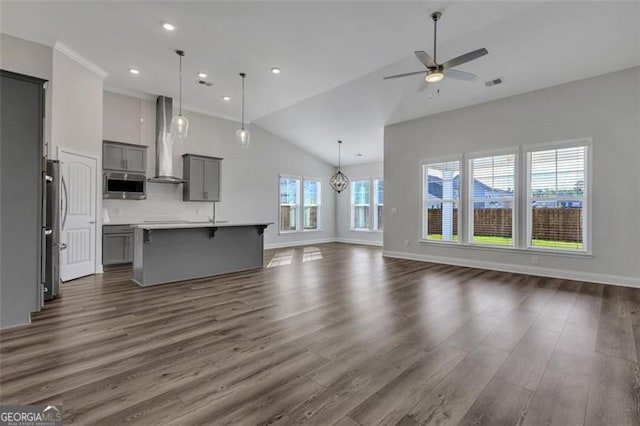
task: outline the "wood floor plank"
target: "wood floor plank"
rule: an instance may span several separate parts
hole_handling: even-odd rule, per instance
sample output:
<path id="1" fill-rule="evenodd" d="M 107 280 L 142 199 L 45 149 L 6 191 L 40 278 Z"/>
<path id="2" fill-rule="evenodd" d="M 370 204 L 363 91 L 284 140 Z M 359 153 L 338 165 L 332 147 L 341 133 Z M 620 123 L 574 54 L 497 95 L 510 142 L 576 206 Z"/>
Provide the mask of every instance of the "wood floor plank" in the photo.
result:
<path id="1" fill-rule="evenodd" d="M 426 356 L 425 352 L 409 346 L 398 346 L 381 357 L 367 362 L 357 369 L 351 370 L 344 374 L 341 379 L 335 382 L 311 396 L 288 414 L 298 425 L 323 425 L 335 423 L 368 398 L 378 390 L 398 376 L 416 362 Z"/>
<path id="2" fill-rule="evenodd" d="M 528 426 L 545 425 L 579 425 L 584 424 L 585 412 L 590 383 L 590 379 L 582 376 L 576 376 L 547 370 L 540 383 L 531 401 L 523 424 Z"/>
<path id="3" fill-rule="evenodd" d="M 409 410 L 408 414 L 420 423 L 426 424 L 453 425 L 458 424 L 493 377 L 507 357 L 509 353 L 483 345 L 479 345 L 464 358 L 453 371 L 449 374 L 419 402 Z"/>
<path id="4" fill-rule="evenodd" d="M 520 341 L 513 352 L 509 356 L 496 375 L 497 378 L 517 385 L 530 390 L 535 391 L 543 375 L 560 334 L 533 326 L 527 332 Z"/>
<path id="5" fill-rule="evenodd" d="M 623 426 L 640 424 L 640 368 L 637 363 L 604 355 L 600 355 L 594 367 L 594 372 L 590 387 L 585 420 L 585 425 L 616 425 Z"/>
<path id="6" fill-rule="evenodd" d="M 494 378 L 480 395 L 461 421 L 459 425 L 512 425 L 521 424 L 526 414 L 531 396 L 533 392 L 520 386 Z"/>
<path id="7" fill-rule="evenodd" d="M 419 402 L 460 363 L 467 353 L 461 350 L 445 345 L 441 345 L 410 367 L 355 408 L 349 413 L 350 417 L 362 424 L 371 425 L 394 425 L 402 420 L 408 411 Z"/>
<path id="8" fill-rule="evenodd" d="M 0 404 L 64 404 L 64 424 L 269 424 L 285 426 L 311 424 L 351 426 L 479 423 L 506 424 L 639 424 L 640 384 L 637 359 L 640 349 L 640 289 L 620 287 L 381 257 L 381 248 L 334 243 L 266 251 L 264 269 L 144 288 L 131 283 L 131 270 L 113 271 L 64 283 L 61 297 L 46 304 L 28 326 L 0 331 Z"/>

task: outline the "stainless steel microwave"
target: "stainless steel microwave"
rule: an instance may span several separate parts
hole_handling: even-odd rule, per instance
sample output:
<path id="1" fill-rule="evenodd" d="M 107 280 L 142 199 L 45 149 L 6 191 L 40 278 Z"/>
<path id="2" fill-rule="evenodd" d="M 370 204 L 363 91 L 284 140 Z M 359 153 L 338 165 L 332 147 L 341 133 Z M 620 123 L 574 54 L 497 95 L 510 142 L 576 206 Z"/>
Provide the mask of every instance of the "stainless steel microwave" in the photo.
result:
<path id="1" fill-rule="evenodd" d="M 103 191 L 103 198 L 108 199 L 133 199 L 135 200 L 146 199 L 146 178 L 145 174 L 113 172 L 104 172 Z"/>

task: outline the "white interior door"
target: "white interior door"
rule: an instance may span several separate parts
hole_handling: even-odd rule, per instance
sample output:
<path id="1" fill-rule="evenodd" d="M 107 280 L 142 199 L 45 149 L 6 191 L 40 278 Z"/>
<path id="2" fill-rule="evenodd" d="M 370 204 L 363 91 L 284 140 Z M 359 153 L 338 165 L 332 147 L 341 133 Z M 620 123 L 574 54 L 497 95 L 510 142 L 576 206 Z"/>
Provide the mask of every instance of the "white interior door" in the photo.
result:
<path id="1" fill-rule="evenodd" d="M 97 191 L 96 187 L 97 159 L 65 151 L 61 149 L 59 153 L 61 176 L 61 245 L 64 249 L 60 252 L 60 278 L 65 281 L 96 273 L 96 203 Z"/>

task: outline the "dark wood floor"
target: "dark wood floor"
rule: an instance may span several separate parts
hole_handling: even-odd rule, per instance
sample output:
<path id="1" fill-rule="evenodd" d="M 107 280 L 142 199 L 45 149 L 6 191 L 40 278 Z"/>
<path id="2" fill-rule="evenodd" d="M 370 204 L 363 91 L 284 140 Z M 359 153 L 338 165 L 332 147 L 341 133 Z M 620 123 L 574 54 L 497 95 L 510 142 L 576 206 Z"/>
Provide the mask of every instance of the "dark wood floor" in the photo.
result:
<path id="1" fill-rule="evenodd" d="M 635 289 L 382 258 L 380 248 L 336 244 L 269 251 L 263 270 L 142 289 L 130 282 L 130 271 L 112 272 L 64 284 L 63 297 L 47 305 L 30 326 L 0 333 L 1 404 L 64 404 L 64 424 L 295 424 L 331 425 L 420 424 L 640 425 L 640 289 Z"/>

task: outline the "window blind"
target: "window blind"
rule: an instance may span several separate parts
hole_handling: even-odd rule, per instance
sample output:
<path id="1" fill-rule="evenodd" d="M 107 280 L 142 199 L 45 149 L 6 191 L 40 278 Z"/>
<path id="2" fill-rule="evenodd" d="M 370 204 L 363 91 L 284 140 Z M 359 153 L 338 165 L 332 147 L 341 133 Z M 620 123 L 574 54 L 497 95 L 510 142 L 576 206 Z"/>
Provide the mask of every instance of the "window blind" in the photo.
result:
<path id="1" fill-rule="evenodd" d="M 513 246 L 514 214 L 515 165 L 516 159 L 515 154 L 506 154 L 470 159 L 470 182 L 469 192 L 471 201 L 472 215 L 470 235 L 473 243 L 506 246 Z"/>
<path id="2" fill-rule="evenodd" d="M 423 165 L 424 202 L 423 209 L 423 222 L 424 226 L 423 237 L 429 240 L 452 241 L 459 242 L 458 225 L 459 216 L 458 211 L 460 187 L 460 160 L 455 161 L 428 163 Z"/>
<path id="3" fill-rule="evenodd" d="M 574 147 L 534 151 L 527 153 L 528 169 L 528 242 L 529 247 L 580 251 L 586 251 L 585 240 L 587 230 L 586 215 L 587 195 L 586 178 L 587 146 Z"/>

